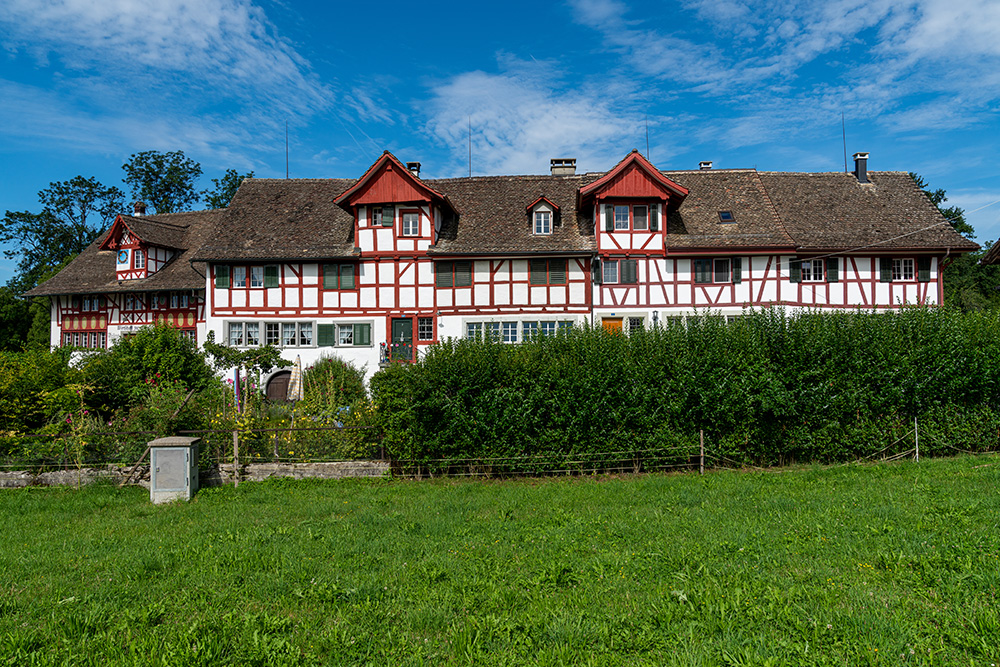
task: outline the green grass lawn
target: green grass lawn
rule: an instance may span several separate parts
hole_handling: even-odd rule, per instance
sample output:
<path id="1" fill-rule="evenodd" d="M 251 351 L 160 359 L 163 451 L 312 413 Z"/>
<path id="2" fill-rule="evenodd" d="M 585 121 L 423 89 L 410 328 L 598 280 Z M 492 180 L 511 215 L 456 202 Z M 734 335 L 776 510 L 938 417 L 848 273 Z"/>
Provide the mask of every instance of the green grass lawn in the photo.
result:
<path id="1" fill-rule="evenodd" d="M 781 471 L 488 481 L 280 481 L 201 490 L 192 502 L 153 507 L 142 488 L 29 489 L 0 491 L 0 664 L 141 665 L 301 664 L 790 665 L 1000 665 L 1000 456 Z"/>

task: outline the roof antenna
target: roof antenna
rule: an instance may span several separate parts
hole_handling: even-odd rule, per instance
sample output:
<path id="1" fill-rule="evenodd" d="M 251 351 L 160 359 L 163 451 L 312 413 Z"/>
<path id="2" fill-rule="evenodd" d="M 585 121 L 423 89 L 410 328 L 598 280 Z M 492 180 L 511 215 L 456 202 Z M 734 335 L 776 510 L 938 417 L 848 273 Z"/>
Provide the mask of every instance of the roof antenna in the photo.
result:
<path id="1" fill-rule="evenodd" d="M 646 145 L 646 156 L 647 162 L 649 159 L 649 143 L 648 120 L 648 114 L 646 114 L 645 119 L 645 123 Z"/>
<path id="2" fill-rule="evenodd" d="M 286 130 L 285 134 L 286 144 L 286 181 L 289 177 L 289 161 L 288 138 L 288 122 L 286 119 Z"/>
<path id="3" fill-rule="evenodd" d="M 468 118 L 468 161 L 469 177 L 471 178 L 472 174 L 471 163 L 472 150 L 471 149 L 471 114 Z"/>
<path id="4" fill-rule="evenodd" d="M 844 162 L 844 172 L 848 173 L 847 164 L 846 135 L 846 127 L 844 117 L 844 112 L 842 112 L 842 130 L 843 140 Z"/>

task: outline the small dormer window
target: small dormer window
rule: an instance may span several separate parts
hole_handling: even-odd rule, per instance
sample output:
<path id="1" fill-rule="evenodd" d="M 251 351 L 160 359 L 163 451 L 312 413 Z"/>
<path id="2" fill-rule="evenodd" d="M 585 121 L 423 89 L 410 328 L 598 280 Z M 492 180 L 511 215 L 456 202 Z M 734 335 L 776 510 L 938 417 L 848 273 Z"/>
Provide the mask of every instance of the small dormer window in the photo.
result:
<path id="1" fill-rule="evenodd" d="M 402 214 L 402 236 L 419 236 L 419 214 L 417 213 L 408 212 Z"/>
<path id="2" fill-rule="evenodd" d="M 719 211 L 718 213 L 721 224 L 731 224 L 736 222 L 735 217 L 732 211 Z"/>
<path id="3" fill-rule="evenodd" d="M 134 268 L 139 269 L 145 269 L 145 253 L 143 250 L 136 248 L 133 253 L 134 259 Z"/>
<path id="4" fill-rule="evenodd" d="M 534 213 L 534 233 L 537 235 L 547 235 L 552 233 L 552 212 L 547 210 L 536 210 Z"/>

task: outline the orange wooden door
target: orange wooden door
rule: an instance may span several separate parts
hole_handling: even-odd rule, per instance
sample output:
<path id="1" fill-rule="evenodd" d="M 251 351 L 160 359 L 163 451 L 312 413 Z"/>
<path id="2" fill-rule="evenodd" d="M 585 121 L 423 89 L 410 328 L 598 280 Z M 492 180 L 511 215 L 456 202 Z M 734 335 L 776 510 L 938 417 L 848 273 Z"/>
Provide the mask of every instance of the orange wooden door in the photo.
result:
<path id="1" fill-rule="evenodd" d="M 602 318 L 602 325 L 606 331 L 614 333 L 622 333 L 623 329 L 623 318 Z"/>

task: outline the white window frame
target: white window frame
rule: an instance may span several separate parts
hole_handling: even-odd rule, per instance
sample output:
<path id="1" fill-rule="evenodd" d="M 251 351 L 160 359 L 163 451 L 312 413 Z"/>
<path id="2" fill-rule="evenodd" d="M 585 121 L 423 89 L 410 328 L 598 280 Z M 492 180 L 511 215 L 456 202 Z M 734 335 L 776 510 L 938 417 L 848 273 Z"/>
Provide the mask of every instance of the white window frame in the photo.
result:
<path id="1" fill-rule="evenodd" d="M 466 322 L 466 338 L 471 339 L 481 339 L 483 335 L 483 331 L 484 327 L 482 322 Z"/>
<path id="2" fill-rule="evenodd" d="M 552 212 L 546 209 L 542 209 L 534 211 L 534 235 L 550 235 L 552 232 Z"/>
<path id="3" fill-rule="evenodd" d="M 432 317 L 417 317 L 417 340 L 423 342 L 434 341 L 434 321 Z"/>
<path id="4" fill-rule="evenodd" d="M 614 231 L 626 231 L 630 229 L 631 207 L 628 205 L 623 205 L 619 204 L 614 206 Z M 620 213 L 624 213 L 624 218 L 620 217 Z"/>
<path id="5" fill-rule="evenodd" d="M 633 229 L 637 231 L 649 231 L 650 206 L 645 204 L 636 204 L 632 206 L 632 215 Z M 641 228 L 638 224 L 639 217 L 636 213 L 638 209 L 645 209 L 644 225 Z"/>
<path id="6" fill-rule="evenodd" d="M 146 266 L 146 255 L 144 251 L 140 248 L 136 248 L 133 252 L 134 264 L 134 269 L 144 269 Z"/>
<path id="7" fill-rule="evenodd" d="M 246 266 L 232 266 L 232 286 L 235 288 L 245 288 L 247 284 Z"/>
<path id="8" fill-rule="evenodd" d="M 915 266 L 915 261 L 911 258 L 892 258 L 892 281 L 914 281 L 916 277 Z"/>
<path id="9" fill-rule="evenodd" d="M 618 284 L 620 279 L 619 264 L 618 260 L 604 260 L 602 263 L 602 282 L 605 284 Z"/>
<path id="10" fill-rule="evenodd" d="M 407 237 L 418 236 L 420 235 L 420 212 L 405 212 L 401 214 L 402 235 Z"/>
<path id="11" fill-rule="evenodd" d="M 809 259 L 800 261 L 801 273 L 801 282 L 820 282 L 824 280 L 823 263 L 822 259 Z"/>
<path id="12" fill-rule="evenodd" d="M 264 283 L 264 266 L 251 266 L 249 271 L 250 275 L 250 282 L 249 286 L 252 288 L 262 288 Z"/>
<path id="13" fill-rule="evenodd" d="M 730 258 L 714 258 L 712 264 L 712 281 L 716 284 L 732 283 L 732 263 Z M 725 278 L 721 280 L 719 279 L 720 273 L 725 273 Z M 724 270 L 720 270 L 721 266 L 724 262 L 725 268 Z"/>

